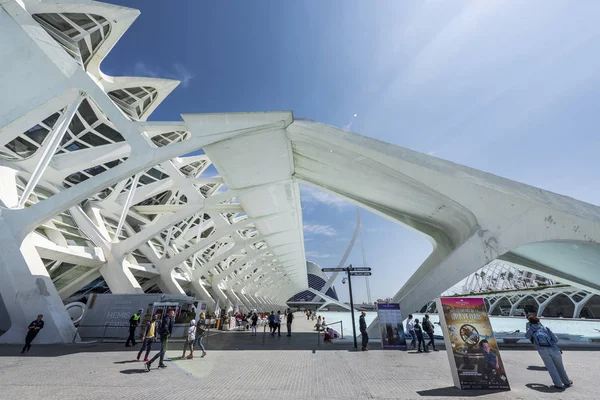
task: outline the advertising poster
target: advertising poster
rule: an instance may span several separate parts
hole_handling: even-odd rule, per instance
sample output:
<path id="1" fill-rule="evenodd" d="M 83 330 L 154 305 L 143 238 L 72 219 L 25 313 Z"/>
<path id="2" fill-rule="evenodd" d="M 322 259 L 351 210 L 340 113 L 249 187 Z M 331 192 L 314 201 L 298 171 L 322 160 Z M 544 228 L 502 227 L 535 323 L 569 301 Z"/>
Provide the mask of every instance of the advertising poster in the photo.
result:
<path id="1" fill-rule="evenodd" d="M 402 321 L 403 321 L 399 304 L 379 304 L 378 302 L 377 307 L 383 349 L 389 349 L 406 350 L 407 347 L 403 329 Z"/>
<path id="2" fill-rule="evenodd" d="M 510 390 L 510 388 L 504 367 L 487 313 L 483 298 L 441 298 L 436 301 L 438 311 L 455 386 L 460 389 L 495 389 Z"/>

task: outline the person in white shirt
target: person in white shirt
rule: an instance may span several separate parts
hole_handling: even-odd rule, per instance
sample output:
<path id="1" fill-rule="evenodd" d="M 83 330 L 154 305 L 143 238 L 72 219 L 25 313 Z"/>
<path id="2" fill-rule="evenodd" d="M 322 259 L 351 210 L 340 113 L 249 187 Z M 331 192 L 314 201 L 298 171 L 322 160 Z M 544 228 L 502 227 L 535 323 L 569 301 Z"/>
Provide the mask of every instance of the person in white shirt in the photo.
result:
<path id="1" fill-rule="evenodd" d="M 187 334 L 186 341 L 183 348 L 183 354 L 181 358 L 182 359 L 186 359 L 186 352 L 188 346 L 190 350 L 190 354 L 187 358 L 188 359 L 193 359 L 194 343 L 196 336 L 196 321 L 191 319 Z"/>
<path id="2" fill-rule="evenodd" d="M 411 346 L 413 349 L 416 348 L 416 336 L 414 328 L 414 322 L 413 315 L 409 314 L 406 326 L 408 332 L 411 336 Z"/>

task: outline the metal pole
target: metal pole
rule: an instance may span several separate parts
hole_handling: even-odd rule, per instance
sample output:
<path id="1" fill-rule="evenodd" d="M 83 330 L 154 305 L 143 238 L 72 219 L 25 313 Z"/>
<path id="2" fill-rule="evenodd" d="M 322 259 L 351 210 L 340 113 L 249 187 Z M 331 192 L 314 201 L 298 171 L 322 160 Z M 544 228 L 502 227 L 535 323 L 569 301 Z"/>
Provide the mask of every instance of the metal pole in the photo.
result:
<path id="1" fill-rule="evenodd" d="M 353 298 L 351 280 L 351 275 L 352 265 L 349 265 L 348 269 L 347 267 L 347 271 L 349 290 L 350 304 L 352 321 L 352 325 L 354 341 L 354 348 L 357 348 L 357 340 L 356 333 L 355 320 L 354 311 Z"/>

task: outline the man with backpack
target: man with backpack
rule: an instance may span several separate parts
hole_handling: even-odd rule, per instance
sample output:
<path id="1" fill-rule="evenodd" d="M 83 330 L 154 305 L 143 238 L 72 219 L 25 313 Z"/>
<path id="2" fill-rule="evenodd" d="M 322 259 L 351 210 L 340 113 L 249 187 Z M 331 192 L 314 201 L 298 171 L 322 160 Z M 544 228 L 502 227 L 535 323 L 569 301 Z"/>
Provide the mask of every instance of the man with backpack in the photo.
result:
<path id="1" fill-rule="evenodd" d="M 562 390 L 570 386 L 574 383 L 569 379 L 563 364 L 561 352 L 557 345 L 558 339 L 554 333 L 548 328 L 541 325 L 537 317 L 532 315 L 528 318 L 530 325 L 526 333 L 526 338 L 532 340 L 541 358 L 553 381 L 555 388 Z"/>
<path id="2" fill-rule="evenodd" d="M 428 315 L 427 314 L 424 316 L 423 325 L 423 329 L 428 335 L 430 340 L 429 341 L 426 346 L 427 350 L 430 345 L 433 349 L 433 351 L 438 351 L 435 346 L 434 339 L 434 328 L 433 324 L 430 320 Z"/>
<path id="3" fill-rule="evenodd" d="M 166 316 L 164 316 L 158 332 L 160 336 L 161 350 L 149 361 L 145 363 L 146 370 L 150 372 L 151 364 L 158 358 L 160 358 L 158 368 L 166 368 L 166 365 L 164 363 L 164 357 L 167 350 L 168 339 L 171 335 L 173 331 L 175 313 L 172 309 Z"/>

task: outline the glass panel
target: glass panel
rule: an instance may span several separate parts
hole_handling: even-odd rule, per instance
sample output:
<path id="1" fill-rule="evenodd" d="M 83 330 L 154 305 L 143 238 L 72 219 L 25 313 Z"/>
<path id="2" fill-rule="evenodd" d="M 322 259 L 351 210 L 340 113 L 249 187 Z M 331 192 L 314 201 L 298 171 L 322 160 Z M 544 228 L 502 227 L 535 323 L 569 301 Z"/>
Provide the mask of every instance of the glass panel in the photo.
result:
<path id="1" fill-rule="evenodd" d="M 80 137 L 80 140 L 91 145 L 93 147 L 109 144 L 109 142 L 101 137 L 91 133 L 89 132 L 84 135 Z"/>
<path id="2" fill-rule="evenodd" d="M 18 137 L 13 140 L 4 146 L 18 155 L 24 158 L 28 157 L 34 154 L 39 148 L 33 144 L 19 137 Z"/>
<path id="3" fill-rule="evenodd" d="M 90 125 L 91 125 L 98 120 L 98 119 L 87 99 L 84 99 L 78 109 L 78 112 L 85 121 Z"/>
<path id="4" fill-rule="evenodd" d="M 108 36 L 110 28 L 110 25 L 105 25 L 103 28 L 104 37 L 106 38 Z"/>
<path id="5" fill-rule="evenodd" d="M 125 92 L 122 90 L 116 90 L 108 93 L 110 96 L 120 100 L 122 100 L 130 96 Z"/>
<path id="6" fill-rule="evenodd" d="M 80 133 L 85 129 L 85 127 L 77 115 L 74 115 L 70 123 L 69 124 L 69 131 L 75 136 Z"/>
<path id="7" fill-rule="evenodd" d="M 167 175 L 155 168 L 151 168 L 151 169 L 147 171 L 147 174 L 159 180 L 163 179 L 169 176 Z"/>
<path id="8" fill-rule="evenodd" d="M 60 115 L 58 112 L 53 114 L 44 120 L 42 122 L 47 126 L 51 128 L 55 126 L 54 125 L 57 121 Z"/>
<path id="9" fill-rule="evenodd" d="M 134 87 L 132 88 L 127 88 L 126 90 L 135 96 L 140 97 L 140 98 L 146 95 L 147 93 L 140 87 Z"/>
<path id="10" fill-rule="evenodd" d="M 64 179 L 70 184 L 75 185 L 79 183 L 88 179 L 89 179 L 89 177 L 80 172 L 77 172 L 73 174 Z"/>
<path id="11" fill-rule="evenodd" d="M 83 170 L 87 173 L 93 176 L 95 176 L 107 170 L 101 165 L 99 165 L 85 170 Z"/>
<path id="12" fill-rule="evenodd" d="M 114 160 L 116 161 L 112 161 L 105 163 L 105 166 L 110 169 L 120 164 L 122 162 L 119 160 Z"/>
<path id="13" fill-rule="evenodd" d="M 44 128 L 39 125 L 36 125 L 25 132 L 25 135 L 37 143 L 41 145 L 49 132 L 48 130 Z"/>
<path id="14" fill-rule="evenodd" d="M 88 16 L 92 18 L 98 22 L 99 24 L 103 24 L 104 23 L 108 21 L 103 17 L 98 15 L 92 14 L 88 14 Z"/>
<path id="15" fill-rule="evenodd" d="M 71 151 L 76 151 L 82 149 L 84 149 L 89 147 L 82 143 L 77 141 L 72 142 L 72 143 L 65 147 L 66 150 Z"/>
<path id="16" fill-rule="evenodd" d="M 87 30 L 92 27 L 96 26 L 96 23 L 89 18 L 86 14 L 80 13 L 64 13 L 63 15 L 85 30 Z"/>
<path id="17" fill-rule="evenodd" d="M 85 39 L 82 39 L 78 41 L 78 46 L 82 60 L 83 64 L 87 62 L 91 55 L 91 54 L 86 43 Z"/>
<path id="18" fill-rule="evenodd" d="M 58 30 L 63 32 L 72 28 L 73 27 L 58 14 L 54 13 L 49 13 L 47 14 L 37 14 L 33 16 L 37 19 L 39 18 L 44 21 Z"/>
<path id="19" fill-rule="evenodd" d="M 151 178 L 146 175 L 141 175 L 139 179 L 140 184 L 144 184 L 144 185 L 148 184 L 156 182 L 155 181 L 155 180 Z"/>
<path id="20" fill-rule="evenodd" d="M 99 45 L 102 41 L 103 40 L 102 37 L 100 29 L 98 29 L 91 33 L 90 37 L 91 39 L 91 45 L 93 50 L 96 50 Z"/>
<path id="21" fill-rule="evenodd" d="M 95 128 L 95 130 L 107 138 L 115 142 L 119 142 L 124 141 L 124 138 L 115 130 L 111 128 L 105 124 L 100 124 L 99 126 Z"/>

